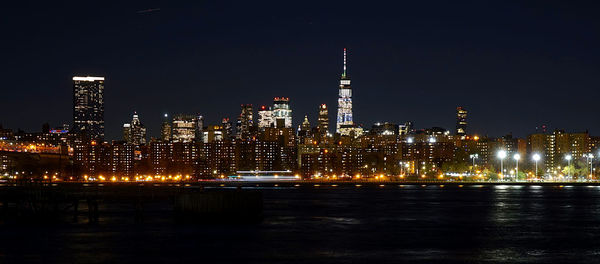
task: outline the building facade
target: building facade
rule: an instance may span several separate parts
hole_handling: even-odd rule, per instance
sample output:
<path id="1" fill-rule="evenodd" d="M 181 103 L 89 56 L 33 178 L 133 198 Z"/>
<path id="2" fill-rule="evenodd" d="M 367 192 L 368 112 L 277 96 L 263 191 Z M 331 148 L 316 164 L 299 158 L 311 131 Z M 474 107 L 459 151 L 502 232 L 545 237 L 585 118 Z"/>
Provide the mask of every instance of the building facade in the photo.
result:
<path id="1" fill-rule="evenodd" d="M 137 113 L 134 111 L 133 117 L 131 123 L 127 123 L 123 125 L 123 140 L 130 144 L 137 145 L 146 145 L 146 128 L 141 122 Z"/>
<path id="2" fill-rule="evenodd" d="M 344 135 L 349 135 L 351 131 L 354 126 L 352 108 L 352 94 L 351 81 L 350 77 L 346 74 L 346 49 L 344 49 L 344 57 L 343 72 L 340 81 L 339 89 L 338 108 L 336 127 L 336 133 Z"/>
<path id="3" fill-rule="evenodd" d="M 460 137 L 462 137 L 466 136 L 467 132 L 467 110 L 462 107 L 457 107 L 456 112 L 456 129 L 455 134 Z"/>
<path id="4" fill-rule="evenodd" d="M 95 139 L 104 139 L 104 101 L 103 97 L 104 85 L 104 77 L 90 77 L 92 76 L 82 77 L 76 76 L 72 78 L 73 82 L 73 132 L 83 136 Z"/>

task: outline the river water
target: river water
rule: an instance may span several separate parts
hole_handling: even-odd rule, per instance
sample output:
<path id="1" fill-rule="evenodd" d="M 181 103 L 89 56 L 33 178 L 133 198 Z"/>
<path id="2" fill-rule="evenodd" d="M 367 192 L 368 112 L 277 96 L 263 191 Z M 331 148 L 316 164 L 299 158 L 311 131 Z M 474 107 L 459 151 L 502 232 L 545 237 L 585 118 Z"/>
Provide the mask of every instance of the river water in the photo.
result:
<path id="1" fill-rule="evenodd" d="M 504 186 L 374 185 L 367 186 L 259 188 L 264 194 L 264 220 L 259 224 L 213 223 L 180 223 L 174 220 L 168 203 L 150 205 L 143 224 L 135 224 L 130 209 L 114 204 L 102 205 L 100 222 L 91 226 L 83 215 L 76 223 L 44 224 L 0 224 L 0 263 L 157 263 L 174 262 L 197 263 L 475 263 L 587 263 L 600 262 L 600 186 Z"/>

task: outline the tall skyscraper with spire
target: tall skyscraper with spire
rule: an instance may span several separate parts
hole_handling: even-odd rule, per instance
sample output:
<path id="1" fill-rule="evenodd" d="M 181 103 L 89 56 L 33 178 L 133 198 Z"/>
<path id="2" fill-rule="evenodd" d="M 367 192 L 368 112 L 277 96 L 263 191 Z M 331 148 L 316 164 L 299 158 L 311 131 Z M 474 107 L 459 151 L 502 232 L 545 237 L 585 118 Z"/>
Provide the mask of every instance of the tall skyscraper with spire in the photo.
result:
<path id="1" fill-rule="evenodd" d="M 344 48 L 343 55 L 343 72 L 341 76 L 339 88 L 338 109 L 336 127 L 336 133 L 343 135 L 350 135 L 354 127 L 353 119 L 352 106 L 352 97 L 351 80 L 347 73 L 347 61 L 346 57 L 347 53 L 346 48 Z"/>

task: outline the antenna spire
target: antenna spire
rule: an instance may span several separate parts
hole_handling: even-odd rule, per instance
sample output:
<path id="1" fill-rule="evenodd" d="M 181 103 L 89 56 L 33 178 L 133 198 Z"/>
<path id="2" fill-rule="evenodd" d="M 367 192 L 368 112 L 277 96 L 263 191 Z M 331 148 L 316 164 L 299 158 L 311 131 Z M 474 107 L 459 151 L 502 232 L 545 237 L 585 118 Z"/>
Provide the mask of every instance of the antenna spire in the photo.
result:
<path id="1" fill-rule="evenodd" d="M 342 76 L 345 77 L 346 77 L 346 67 L 347 69 L 346 62 L 346 48 L 344 48 L 343 53 L 343 72 Z"/>

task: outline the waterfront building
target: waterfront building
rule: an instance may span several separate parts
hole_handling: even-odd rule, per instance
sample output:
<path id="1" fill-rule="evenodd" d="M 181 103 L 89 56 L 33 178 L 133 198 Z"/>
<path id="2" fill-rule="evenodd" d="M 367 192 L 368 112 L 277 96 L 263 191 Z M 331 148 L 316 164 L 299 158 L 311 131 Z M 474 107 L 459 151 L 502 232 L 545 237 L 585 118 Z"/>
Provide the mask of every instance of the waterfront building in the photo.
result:
<path id="1" fill-rule="evenodd" d="M 93 177 L 103 177 L 107 179 L 114 177 L 120 178 L 125 176 L 128 177 L 134 174 L 134 146 L 123 141 L 119 142 L 115 141 L 110 144 L 92 140 L 85 142 L 79 142 L 74 145 L 74 149 L 73 162 L 75 175 Z"/>
<path id="2" fill-rule="evenodd" d="M 587 131 L 583 132 L 567 133 L 563 130 L 556 130 L 551 133 L 538 133 L 529 135 L 527 141 L 529 154 L 538 153 L 542 158 L 542 162 L 539 164 L 545 166 L 540 168 L 547 172 L 553 172 L 565 165 L 565 157 L 570 154 L 573 160 L 581 159 L 591 151 L 590 137 Z"/>

